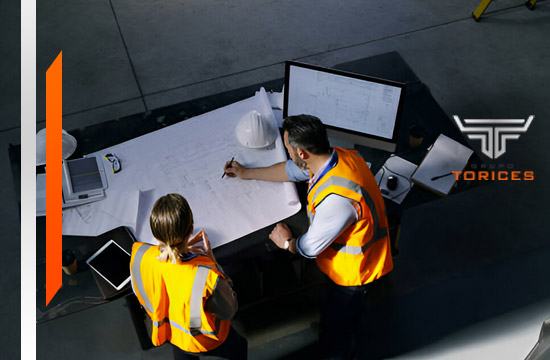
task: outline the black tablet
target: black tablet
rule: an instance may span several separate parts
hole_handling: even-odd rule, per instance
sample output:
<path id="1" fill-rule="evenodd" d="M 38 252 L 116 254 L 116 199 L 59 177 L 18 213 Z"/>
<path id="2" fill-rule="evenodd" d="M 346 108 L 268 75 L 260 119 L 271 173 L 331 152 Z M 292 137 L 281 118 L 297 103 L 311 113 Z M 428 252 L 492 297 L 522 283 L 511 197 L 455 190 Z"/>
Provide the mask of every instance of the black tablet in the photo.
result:
<path id="1" fill-rule="evenodd" d="M 87 260 L 87 264 L 117 290 L 119 290 L 125 286 L 130 280 L 130 261 L 131 257 L 129 253 L 113 240 L 110 240 Z"/>

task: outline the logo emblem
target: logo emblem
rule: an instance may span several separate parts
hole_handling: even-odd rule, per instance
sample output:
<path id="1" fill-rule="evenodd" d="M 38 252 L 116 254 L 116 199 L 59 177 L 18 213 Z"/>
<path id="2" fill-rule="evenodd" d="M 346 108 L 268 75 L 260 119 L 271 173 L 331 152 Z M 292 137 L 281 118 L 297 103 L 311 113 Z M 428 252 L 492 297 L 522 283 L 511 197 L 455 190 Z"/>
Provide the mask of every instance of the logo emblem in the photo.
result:
<path id="1" fill-rule="evenodd" d="M 519 138 L 521 134 L 526 132 L 535 116 L 531 115 L 526 119 L 464 119 L 463 123 L 458 116 L 454 115 L 453 117 L 459 128 L 462 133 L 466 134 L 469 139 L 481 140 L 482 153 L 492 159 L 496 159 L 506 152 L 506 140 L 515 140 Z"/>

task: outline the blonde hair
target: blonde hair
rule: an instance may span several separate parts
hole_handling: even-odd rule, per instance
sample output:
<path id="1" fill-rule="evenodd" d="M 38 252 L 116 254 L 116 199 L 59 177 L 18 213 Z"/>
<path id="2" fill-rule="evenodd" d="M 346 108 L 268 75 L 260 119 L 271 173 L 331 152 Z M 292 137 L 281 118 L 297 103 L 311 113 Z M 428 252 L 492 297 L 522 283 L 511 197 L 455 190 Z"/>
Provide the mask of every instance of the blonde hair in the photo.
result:
<path id="1" fill-rule="evenodd" d="M 187 244 L 189 237 L 193 231 L 194 224 L 192 211 L 186 199 L 179 194 L 171 193 L 157 199 L 151 212 L 150 219 L 150 226 L 154 237 L 168 246 L 165 250 L 169 255 L 171 262 L 175 263 L 182 253 L 187 252 Z"/>

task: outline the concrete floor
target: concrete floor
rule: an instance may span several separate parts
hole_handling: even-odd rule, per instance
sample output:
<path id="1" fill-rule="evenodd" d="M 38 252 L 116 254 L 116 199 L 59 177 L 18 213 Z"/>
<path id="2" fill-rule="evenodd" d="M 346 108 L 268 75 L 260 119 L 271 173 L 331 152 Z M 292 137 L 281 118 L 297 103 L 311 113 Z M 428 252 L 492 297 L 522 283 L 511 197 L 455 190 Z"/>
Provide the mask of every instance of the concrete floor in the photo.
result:
<path id="1" fill-rule="evenodd" d="M 45 126 L 45 71 L 62 49 L 63 53 L 64 100 L 64 129 L 71 130 L 172 104 L 283 77 L 285 60 L 292 59 L 327 66 L 398 50 L 448 115 L 475 118 L 521 118 L 536 115 L 530 130 L 511 144 L 502 161 L 520 170 L 535 170 L 537 180 L 527 183 L 492 184 L 424 205 L 405 214 L 403 224 L 411 229 L 402 239 L 396 277 L 406 274 L 433 280 L 429 292 L 413 288 L 402 290 L 412 301 L 395 302 L 411 312 L 399 320 L 378 319 L 393 326 L 385 343 L 394 350 L 372 355 L 377 358 L 403 355 L 450 333 L 415 313 L 415 305 L 425 300 L 437 307 L 435 314 L 445 314 L 444 301 L 450 301 L 453 312 L 459 307 L 456 295 L 475 292 L 478 296 L 463 298 L 463 310 L 449 319 L 467 325 L 527 306 L 550 298 L 549 290 L 534 274 L 548 274 L 547 210 L 549 173 L 546 134 L 550 133 L 548 99 L 550 75 L 550 1 L 538 1 L 535 12 L 527 10 L 519 0 L 493 1 L 480 23 L 473 22 L 470 14 L 479 1 L 341 1 L 319 0 L 231 1 L 118 0 L 96 1 L 37 1 L 37 130 Z M 0 154 L 3 205 L 0 210 L 4 243 L 0 264 L 1 280 L 4 304 L 0 310 L 3 325 L 0 334 L 1 358 L 19 358 L 19 270 L 20 234 L 17 202 L 7 152 L 8 143 L 20 144 L 19 89 L 19 3 L 2 1 L 0 42 L 2 53 L 0 144 L 4 150 Z M 160 359 L 172 356 L 166 347 L 141 352 L 123 301 L 118 301 L 37 326 L 37 359 L 69 358 L 76 354 L 79 359 Z M 315 342 L 315 332 L 306 326 L 310 318 L 252 335 L 250 359 L 309 358 L 299 351 Z M 435 268 L 422 267 L 422 255 L 441 259 Z M 492 256 L 470 256 L 472 252 L 479 254 L 478 243 L 484 243 Z M 494 299 L 507 304 L 491 312 Z M 491 358 L 490 354 L 478 352 L 468 358 Z M 414 335 L 409 342 L 402 340 L 420 332 L 430 333 L 423 338 Z M 457 264 L 470 270 L 457 275 Z M 511 358 L 509 354 L 500 354 L 499 359 Z M 453 239 L 451 248 L 441 246 Z"/>

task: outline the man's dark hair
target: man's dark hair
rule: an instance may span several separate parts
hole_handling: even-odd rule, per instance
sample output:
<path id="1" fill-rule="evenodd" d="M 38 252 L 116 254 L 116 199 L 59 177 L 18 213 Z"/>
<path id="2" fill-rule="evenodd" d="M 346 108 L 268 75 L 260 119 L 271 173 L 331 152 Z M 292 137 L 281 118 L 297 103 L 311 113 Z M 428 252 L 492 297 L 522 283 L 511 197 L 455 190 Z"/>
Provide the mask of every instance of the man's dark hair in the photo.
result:
<path id="1" fill-rule="evenodd" d="M 331 152 L 330 144 L 329 143 L 325 126 L 320 119 L 314 116 L 302 114 L 284 118 L 282 129 L 288 132 L 288 141 L 291 146 L 295 148 L 300 147 L 313 154 L 318 155 L 326 154 Z"/>

